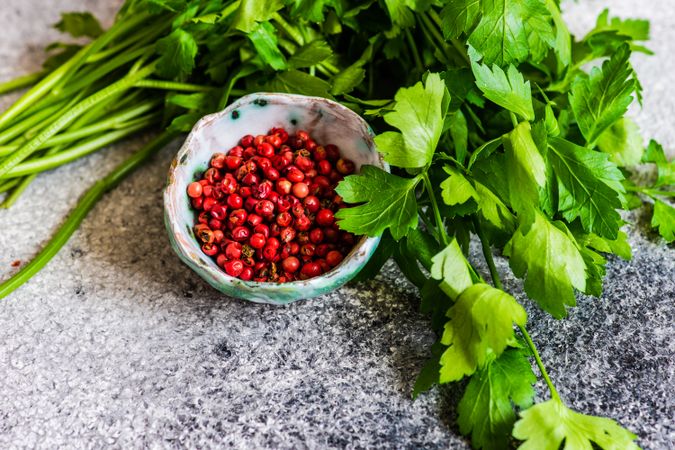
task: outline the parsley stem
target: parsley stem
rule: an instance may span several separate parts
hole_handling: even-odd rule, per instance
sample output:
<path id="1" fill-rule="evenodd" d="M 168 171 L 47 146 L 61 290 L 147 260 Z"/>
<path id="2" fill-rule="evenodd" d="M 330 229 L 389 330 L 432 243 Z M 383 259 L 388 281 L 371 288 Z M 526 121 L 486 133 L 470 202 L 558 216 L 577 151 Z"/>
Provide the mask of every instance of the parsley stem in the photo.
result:
<path id="1" fill-rule="evenodd" d="M 497 269 L 493 257 L 490 245 L 485 235 L 481 225 L 478 216 L 474 214 L 473 219 L 474 228 L 480 240 L 483 254 L 488 266 L 494 286 L 503 291 L 503 286 Z"/>
<path id="2" fill-rule="evenodd" d="M 22 76 L 16 78 L 2 83 L 0 83 L 0 95 L 33 85 L 35 83 L 45 76 L 45 71 L 42 71 Z"/>
<path id="3" fill-rule="evenodd" d="M 561 402 L 560 397 L 556 389 L 547 372 L 539 354 L 529 334 L 524 326 L 518 325 L 519 329 L 533 355 L 543 377 L 548 387 L 550 392 L 553 399 Z"/>
<path id="4" fill-rule="evenodd" d="M 50 154 L 39 158 L 35 158 L 21 163 L 13 167 L 1 176 L 2 179 L 9 178 L 20 177 L 53 169 L 87 155 L 115 142 L 158 123 L 161 119 L 161 114 L 154 114 L 145 118 L 141 118 L 132 122 L 125 128 L 105 133 L 55 154 Z"/>
<path id="5" fill-rule="evenodd" d="M 300 46 L 304 45 L 304 40 L 302 34 L 288 23 L 279 13 L 273 13 L 272 18 L 287 35 Z"/>
<path id="6" fill-rule="evenodd" d="M 144 79 L 139 81 L 135 85 L 135 87 L 144 88 L 178 91 L 193 92 L 207 92 L 215 89 L 211 86 L 206 86 L 194 84 L 177 82 L 162 80 Z"/>
<path id="7" fill-rule="evenodd" d="M 426 191 L 430 198 L 431 204 L 433 210 L 436 223 L 442 242 L 444 246 L 448 246 L 450 241 L 448 236 L 442 219 L 440 213 L 430 180 L 427 173 L 425 171 L 422 176 Z"/>
<path id="8" fill-rule="evenodd" d="M 172 140 L 175 134 L 169 132 L 165 132 L 159 136 L 131 156 L 122 163 L 112 172 L 104 178 L 93 185 L 78 202 L 72 212 L 44 248 L 39 252 L 37 256 L 12 277 L 0 284 L 0 299 L 5 297 L 22 285 L 43 268 L 58 252 L 66 243 L 98 201 L 108 192 L 116 186 L 126 177 Z"/>
<path id="9" fill-rule="evenodd" d="M 447 59 L 447 64 L 450 64 L 453 60 L 457 65 L 461 66 L 464 62 L 461 57 L 459 57 L 449 50 L 452 50 L 448 45 L 438 29 L 430 19 L 426 13 L 422 13 L 418 16 L 421 20 L 422 29 L 427 31 L 431 35 L 429 38 L 431 45 L 440 47 L 440 48 Z M 434 43 L 434 38 L 438 42 Z"/>
<path id="10" fill-rule="evenodd" d="M 417 67 L 422 73 L 424 70 L 424 66 L 413 38 L 412 34 L 408 28 L 405 31 L 406 38 L 408 41 L 409 46 Z"/>
<path id="11" fill-rule="evenodd" d="M 513 112 L 509 111 L 509 113 L 512 123 L 515 129 L 518 125 L 518 122 L 517 117 Z"/>
<path id="12" fill-rule="evenodd" d="M 474 214 L 473 221 L 476 232 L 480 240 L 484 257 L 488 265 L 494 286 L 498 289 L 503 290 L 503 286 L 498 272 L 495 265 L 491 249 L 488 241 L 480 225 L 479 218 Z M 559 395 L 549 376 L 538 352 L 532 340 L 524 326 L 518 325 L 519 328 L 530 350 L 535 358 L 536 363 L 551 393 L 552 398 L 560 402 Z"/>
<path id="13" fill-rule="evenodd" d="M 470 66 L 471 61 L 467 53 L 465 46 L 461 42 L 456 39 L 450 39 L 449 42 L 455 49 L 465 62 Z M 435 23 L 437 27 L 441 27 L 442 20 L 436 11 L 432 8 L 428 10 L 428 14 Z"/>
<path id="14" fill-rule="evenodd" d="M 112 96 L 128 90 L 139 80 L 148 76 L 155 70 L 155 64 L 151 64 L 131 75 L 127 76 L 99 91 L 83 100 L 60 116 L 60 117 L 25 144 L 0 164 L 0 177 L 4 175 L 34 152 L 46 141 L 87 111 L 101 102 Z"/>

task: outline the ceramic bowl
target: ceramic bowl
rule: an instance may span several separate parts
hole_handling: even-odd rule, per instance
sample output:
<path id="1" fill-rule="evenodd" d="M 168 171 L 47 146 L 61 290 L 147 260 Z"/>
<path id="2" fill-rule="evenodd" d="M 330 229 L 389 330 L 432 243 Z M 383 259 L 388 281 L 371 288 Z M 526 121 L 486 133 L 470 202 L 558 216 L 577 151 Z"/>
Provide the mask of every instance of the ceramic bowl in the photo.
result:
<path id="1" fill-rule="evenodd" d="M 172 247 L 183 261 L 216 289 L 228 295 L 256 302 L 276 304 L 285 304 L 298 300 L 319 296 L 339 287 L 354 277 L 370 258 L 378 245 L 379 237 L 362 237 L 342 263 L 323 275 L 310 279 L 279 284 L 244 281 L 228 275 L 207 255 L 203 254 L 193 233 L 195 215 L 186 193 L 187 186 L 205 171 L 212 155 L 217 152 L 225 152 L 237 144 L 240 138 L 247 134 L 266 134 L 272 127 L 283 127 L 292 135 L 298 130 L 306 130 L 321 144 L 333 143 L 339 147 L 342 155 L 355 163 L 357 172 L 364 163 L 389 170 L 373 144 L 373 132 L 362 118 L 344 106 L 324 98 L 272 93 L 254 93 L 241 98 L 222 111 L 202 118 L 194 127 L 171 165 L 166 189 L 164 193 L 165 221 Z"/>

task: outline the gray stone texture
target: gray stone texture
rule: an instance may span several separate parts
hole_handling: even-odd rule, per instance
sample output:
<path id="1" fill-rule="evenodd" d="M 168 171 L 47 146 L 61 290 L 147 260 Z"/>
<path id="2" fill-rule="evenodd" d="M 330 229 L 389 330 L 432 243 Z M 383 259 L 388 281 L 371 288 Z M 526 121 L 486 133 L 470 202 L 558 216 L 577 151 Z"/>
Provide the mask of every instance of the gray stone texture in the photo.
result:
<path id="1" fill-rule="evenodd" d="M 177 147 L 172 145 L 100 202 L 63 250 L 26 285 L 0 303 L 0 448 L 446 448 L 465 449 L 469 443 L 458 434 L 454 405 L 461 392 L 457 387 L 437 388 L 412 402 L 411 387 L 434 339 L 426 321 L 417 311 L 417 294 L 391 263 L 375 281 L 345 287 L 324 297 L 283 307 L 263 306 L 221 296 L 183 265 L 169 248 L 162 220 L 161 193 L 168 165 Z M 675 440 L 673 305 L 675 298 L 675 253 L 646 228 L 644 211 L 629 217 L 628 231 L 635 255 L 631 262 L 611 258 L 602 299 L 581 297 L 567 320 L 555 321 L 528 304 L 531 333 L 564 400 L 582 412 L 610 416 L 639 435 L 639 445 L 649 449 L 671 449 Z M 82 192 L 140 145 L 142 138 L 109 149 L 39 177 L 11 211 L 0 211 L 0 279 L 13 274 L 12 261 L 30 259 L 60 223 Z M 588 0 L 566 4 L 566 16 L 576 33 L 589 29 L 603 6 L 622 17 L 644 16 L 652 21 L 654 57 L 636 56 L 635 65 L 645 89 L 644 109 L 632 112 L 646 136 L 658 138 L 669 150 L 675 149 L 675 58 L 675 5 L 672 1 Z M 50 27 L 64 10 L 92 10 L 109 25 L 120 0 L 3 0 L 0 9 L 0 80 L 39 69 L 44 45 L 59 37 Z M 520 282 L 506 276 L 505 286 L 523 300 Z M 474 252 L 479 269 L 486 273 L 476 248 Z M 548 396 L 542 384 L 536 385 L 541 398 Z M 503 273 L 508 273 L 505 260 L 497 260 Z"/>

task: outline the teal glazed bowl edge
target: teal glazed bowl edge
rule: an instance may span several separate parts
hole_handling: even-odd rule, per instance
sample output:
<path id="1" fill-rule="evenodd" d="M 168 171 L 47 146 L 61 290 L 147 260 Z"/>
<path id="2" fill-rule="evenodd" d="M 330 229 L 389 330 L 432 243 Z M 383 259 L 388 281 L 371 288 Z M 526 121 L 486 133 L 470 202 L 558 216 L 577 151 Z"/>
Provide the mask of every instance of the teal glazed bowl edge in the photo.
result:
<path id="1" fill-rule="evenodd" d="M 213 153 L 226 151 L 236 145 L 245 134 L 265 134 L 272 127 L 283 127 L 292 135 L 298 130 L 307 130 L 319 144 L 333 143 L 339 147 L 341 155 L 354 161 L 357 172 L 363 164 L 373 165 L 389 172 L 388 167 L 374 145 L 372 129 L 361 117 L 349 109 L 329 99 L 281 93 L 254 93 L 240 98 L 222 111 L 203 117 L 193 128 L 171 164 L 164 194 L 164 220 L 172 247 L 183 262 L 217 290 L 229 296 L 255 302 L 281 305 L 322 295 L 340 287 L 355 277 L 372 256 L 380 241 L 380 237 L 362 237 L 339 265 L 322 275 L 311 279 L 284 283 L 268 283 L 245 281 L 228 275 L 209 257 L 202 252 L 193 233 L 195 216 L 186 193 L 187 185 L 206 169 Z"/>

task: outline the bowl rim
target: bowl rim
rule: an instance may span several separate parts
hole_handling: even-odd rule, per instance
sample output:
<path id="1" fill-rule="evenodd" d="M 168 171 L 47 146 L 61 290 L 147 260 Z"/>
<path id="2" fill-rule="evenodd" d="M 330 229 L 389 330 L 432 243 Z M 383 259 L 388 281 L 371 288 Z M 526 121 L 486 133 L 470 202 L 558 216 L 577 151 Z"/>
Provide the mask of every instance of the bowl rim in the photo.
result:
<path id="1" fill-rule="evenodd" d="M 362 127 L 369 145 L 377 154 L 379 163 L 378 167 L 390 173 L 390 167 L 384 160 L 382 154 L 378 152 L 373 139 L 374 133 L 371 127 L 361 116 L 345 106 L 335 101 L 321 97 L 284 93 L 262 91 L 248 94 L 239 98 L 220 111 L 203 116 L 193 127 L 173 159 L 170 168 L 163 194 L 166 227 L 169 231 L 171 240 L 180 257 L 190 268 L 198 273 L 205 271 L 209 272 L 215 280 L 230 284 L 232 288 L 244 287 L 250 289 L 265 291 L 278 289 L 282 287 L 291 289 L 308 288 L 325 280 L 334 277 L 345 267 L 345 263 L 355 256 L 363 247 L 370 243 L 375 244 L 380 240 L 381 236 L 370 237 L 364 234 L 339 264 L 321 275 L 304 280 L 298 280 L 281 283 L 269 282 L 247 281 L 229 275 L 219 267 L 212 267 L 195 260 L 195 256 L 189 253 L 180 240 L 175 238 L 176 234 L 185 233 L 183 227 L 179 225 L 175 219 L 179 214 L 171 215 L 169 206 L 174 195 L 181 195 L 174 181 L 174 173 L 180 162 L 190 158 L 189 152 L 196 135 L 200 130 L 216 120 L 231 114 L 233 110 L 258 101 L 262 96 L 266 100 L 281 100 L 280 104 L 289 104 L 288 100 L 294 103 L 301 101 L 310 101 L 323 103 L 331 108 L 342 112 L 355 118 Z M 357 274 L 367 262 L 367 258 L 353 276 Z"/>

